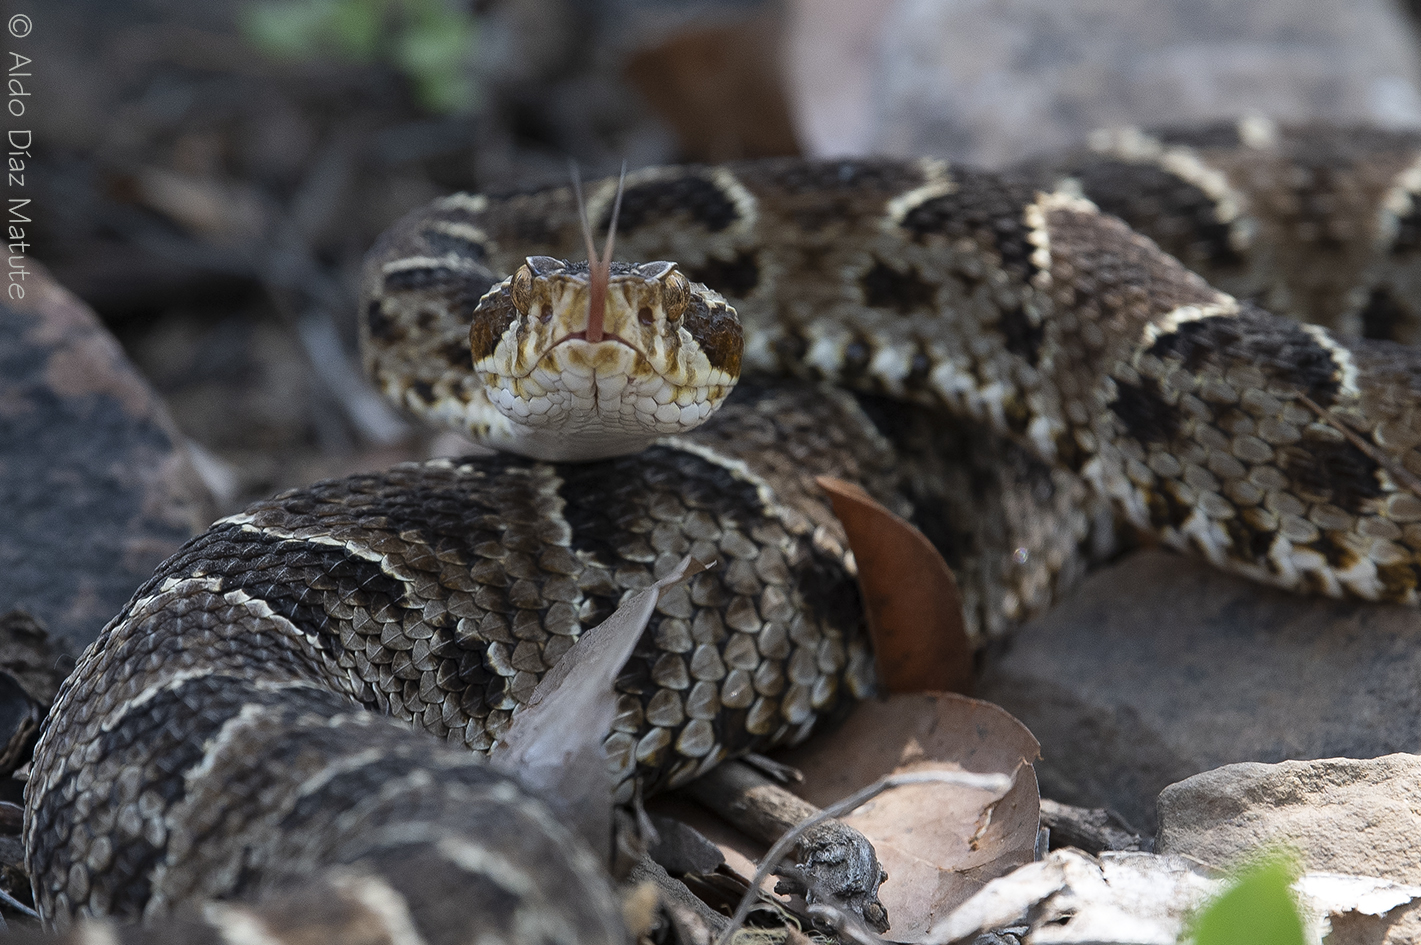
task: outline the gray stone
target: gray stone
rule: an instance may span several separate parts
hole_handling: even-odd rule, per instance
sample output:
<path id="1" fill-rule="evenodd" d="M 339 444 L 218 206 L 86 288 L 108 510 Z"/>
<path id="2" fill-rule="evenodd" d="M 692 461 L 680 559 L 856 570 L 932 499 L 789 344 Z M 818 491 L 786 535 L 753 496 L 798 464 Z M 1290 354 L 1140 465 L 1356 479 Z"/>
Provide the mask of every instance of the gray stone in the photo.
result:
<path id="1" fill-rule="evenodd" d="M 1243 862 L 1263 849 L 1284 847 L 1299 853 L 1305 870 L 1382 878 L 1413 886 L 1421 884 L 1421 811 L 1416 804 L 1416 785 L 1421 782 L 1421 756 L 1399 753 L 1372 759 L 1335 758 L 1267 764 L 1239 763 L 1208 771 L 1167 787 L 1158 798 L 1160 824 L 1156 847 L 1161 854 L 1182 855 L 1200 863 L 1221 866 Z M 1359 911 L 1333 918 L 1328 942 L 1338 945 L 1390 945 L 1417 941 L 1421 931 L 1421 904 L 1414 901 L 1377 916 Z"/>
<path id="2" fill-rule="evenodd" d="M 31 264 L 24 299 L 0 305 L 0 613 L 23 610 L 76 649 L 90 642 L 157 565 L 214 517 L 213 501 L 194 470 L 167 411 L 90 309 Z"/>
<path id="3" fill-rule="evenodd" d="M 1283 121 L 1324 120 L 1397 126 L 1421 125 L 1421 74 L 1411 25 L 1388 0 L 1259 0 L 1247 3 L 1219 3 L 1206 0 L 1012 0 L 899 0 L 882 25 L 871 108 L 876 126 L 859 150 L 941 155 L 978 164 L 998 165 L 1076 145 L 1094 128 L 1130 124 L 1191 124 L 1255 114 Z"/>
<path id="4" fill-rule="evenodd" d="M 1169 784 L 1226 764 L 1340 757 L 1372 758 L 1397 752 L 1421 752 L 1421 612 L 1413 608 L 1300 597 L 1260 586 L 1172 552 L 1141 551 L 1095 574 L 1053 612 L 1021 629 L 1004 652 L 990 655 L 977 694 L 1014 713 L 1041 741 L 1043 759 L 1037 769 L 1044 796 L 1083 806 L 1112 808 L 1138 829 L 1154 831 L 1156 795 Z"/>
<path id="5" fill-rule="evenodd" d="M 1421 782 L 1421 756 L 1398 753 L 1372 759 L 1335 758 L 1267 764 L 1239 763 L 1208 771 L 1167 787 L 1159 796 L 1158 853 L 1183 855 L 1215 867 L 1228 867 L 1266 847 L 1288 846 L 1301 852 L 1306 870 L 1378 877 L 1421 886 L 1421 812 L 1416 803 L 1416 785 Z"/>

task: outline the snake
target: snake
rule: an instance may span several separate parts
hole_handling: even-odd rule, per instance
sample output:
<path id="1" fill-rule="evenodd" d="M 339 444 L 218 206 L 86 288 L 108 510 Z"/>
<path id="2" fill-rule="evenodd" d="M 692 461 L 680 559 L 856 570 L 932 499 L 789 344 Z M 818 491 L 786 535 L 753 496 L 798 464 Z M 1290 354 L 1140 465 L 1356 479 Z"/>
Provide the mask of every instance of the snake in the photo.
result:
<path id="1" fill-rule="evenodd" d="M 1298 592 L 1416 605 L 1421 574 L 1421 266 L 1421 137 L 1369 129 L 1286 128 L 1256 119 L 1181 131 L 1100 133 L 1081 151 L 992 173 L 933 159 L 781 160 L 646 168 L 587 186 L 443 197 L 398 222 L 369 252 L 362 281 L 360 342 L 369 376 L 398 405 L 500 451 L 406 465 L 290 491 L 217 522 L 161 566 L 79 660 L 45 723 L 26 787 L 25 852 L 39 912 L 76 940 L 135 940 L 142 932 L 104 921 L 158 923 L 171 940 L 282 941 L 337 932 L 374 941 L 626 942 L 617 896 L 603 866 L 531 791 L 482 762 L 550 667 L 588 630 L 688 556 L 719 565 L 667 590 L 618 683 L 617 716 L 605 745 L 620 802 L 686 782 L 728 758 L 798 742 L 876 689 L 854 554 L 816 477 L 844 478 L 925 532 L 959 576 L 968 631 L 979 644 L 1044 611 L 1126 535 L 1141 533 L 1258 581 Z M 622 263 L 592 249 L 586 230 L 611 228 Z"/>

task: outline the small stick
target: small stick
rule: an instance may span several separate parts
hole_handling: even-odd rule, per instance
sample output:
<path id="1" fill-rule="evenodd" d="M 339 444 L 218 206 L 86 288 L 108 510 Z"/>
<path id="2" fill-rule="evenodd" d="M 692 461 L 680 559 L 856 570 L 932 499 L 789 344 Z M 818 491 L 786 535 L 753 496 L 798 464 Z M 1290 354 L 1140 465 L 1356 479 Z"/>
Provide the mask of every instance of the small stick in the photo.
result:
<path id="1" fill-rule="evenodd" d="M 27 917 L 35 919 L 41 919 L 40 915 L 35 910 L 21 902 L 2 889 L 0 889 L 0 903 Z"/>
<path id="2" fill-rule="evenodd" d="M 1343 435 L 1350 443 L 1384 468 L 1398 484 L 1421 497 L 1421 479 L 1402 467 L 1390 457 L 1387 456 L 1317 404 L 1305 394 L 1297 392 L 1296 397 L 1323 420 Z"/>
<path id="3" fill-rule="evenodd" d="M 840 820 L 829 819 L 803 831 L 793 850 L 794 865 L 776 867 L 783 880 L 774 890 L 778 892 L 802 892 L 809 906 L 822 902 L 837 911 L 845 911 L 875 929 L 888 929 L 888 915 L 877 894 L 883 871 L 870 839 Z M 687 793 L 753 838 L 770 845 L 820 810 L 769 779 L 760 771 L 739 759 L 722 764 L 684 788 Z"/>

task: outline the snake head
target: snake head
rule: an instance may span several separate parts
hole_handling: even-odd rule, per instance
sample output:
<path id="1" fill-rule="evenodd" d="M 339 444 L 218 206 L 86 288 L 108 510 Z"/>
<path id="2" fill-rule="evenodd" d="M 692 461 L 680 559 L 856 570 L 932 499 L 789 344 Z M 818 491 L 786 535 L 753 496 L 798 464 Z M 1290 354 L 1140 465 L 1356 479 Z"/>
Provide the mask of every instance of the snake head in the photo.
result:
<path id="1" fill-rule="evenodd" d="M 533 255 L 513 274 L 486 293 L 475 310 L 469 334 L 473 366 L 491 406 L 502 416 L 489 445 L 542 459 L 585 460 L 636 452 L 661 436 L 683 433 L 701 423 L 722 403 L 738 379 L 744 340 L 736 313 L 719 294 L 687 279 L 673 263 L 572 262 Z"/>

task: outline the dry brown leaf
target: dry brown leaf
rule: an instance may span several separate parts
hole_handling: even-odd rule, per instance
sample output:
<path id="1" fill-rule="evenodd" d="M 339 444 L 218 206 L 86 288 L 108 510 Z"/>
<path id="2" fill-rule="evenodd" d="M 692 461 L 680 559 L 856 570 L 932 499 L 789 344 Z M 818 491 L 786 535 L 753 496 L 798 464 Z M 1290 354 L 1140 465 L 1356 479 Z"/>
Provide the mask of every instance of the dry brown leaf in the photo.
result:
<path id="1" fill-rule="evenodd" d="M 891 693 L 968 691 L 971 681 L 972 655 L 962 615 L 962 600 L 952 572 L 935 547 L 918 529 L 871 498 L 860 486 L 823 475 L 815 480 L 829 494 L 835 513 L 843 525 L 858 566 L 858 577 L 873 643 L 879 682 Z"/>
<path id="2" fill-rule="evenodd" d="M 823 808 L 888 774 L 935 769 L 1007 774 L 1016 780 L 1005 796 L 943 785 L 925 784 L 898 788 L 868 803 L 843 820 L 863 833 L 872 841 L 890 878 L 878 891 L 892 922 L 889 937 L 897 941 L 914 941 L 989 881 L 1033 859 L 1039 825 L 1039 796 L 1032 762 L 1039 756 L 1039 743 L 1023 725 L 997 706 L 952 693 L 902 695 L 860 704 L 835 734 L 779 756 L 805 774 L 804 782 L 792 788 L 809 802 Z"/>
<path id="3" fill-rule="evenodd" d="M 666 35 L 660 42 L 641 45 L 628 53 L 624 74 L 676 134 L 681 150 L 690 161 L 713 162 L 742 158 L 799 154 L 791 111 L 785 97 L 780 70 L 780 17 L 773 12 L 759 15 L 731 15 L 723 21 L 696 26 L 686 24 Z M 767 4 L 760 9 L 773 10 L 777 7 Z"/>

